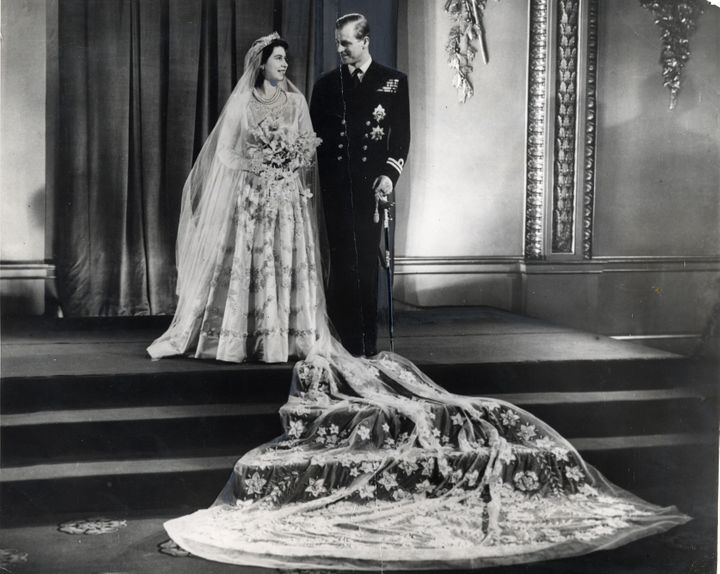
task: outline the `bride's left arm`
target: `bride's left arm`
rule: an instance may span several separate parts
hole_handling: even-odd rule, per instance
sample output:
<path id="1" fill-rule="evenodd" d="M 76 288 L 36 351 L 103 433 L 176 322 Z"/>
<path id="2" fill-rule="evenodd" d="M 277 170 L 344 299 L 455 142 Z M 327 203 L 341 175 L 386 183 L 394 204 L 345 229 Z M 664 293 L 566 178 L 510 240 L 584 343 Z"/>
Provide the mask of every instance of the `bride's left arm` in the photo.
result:
<path id="1" fill-rule="evenodd" d="M 311 119 L 309 108 L 306 100 L 304 96 L 298 93 L 299 109 L 298 118 L 298 132 L 301 134 L 315 134 Z"/>

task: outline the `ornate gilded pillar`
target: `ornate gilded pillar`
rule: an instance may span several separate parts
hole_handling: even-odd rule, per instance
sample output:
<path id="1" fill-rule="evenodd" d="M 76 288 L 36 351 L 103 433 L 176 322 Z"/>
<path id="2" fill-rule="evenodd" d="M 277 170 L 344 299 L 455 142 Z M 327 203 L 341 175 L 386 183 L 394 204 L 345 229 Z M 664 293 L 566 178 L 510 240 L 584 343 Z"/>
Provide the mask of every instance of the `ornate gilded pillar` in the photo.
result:
<path id="1" fill-rule="evenodd" d="M 587 31 L 585 93 L 585 112 L 582 184 L 582 251 L 584 259 L 591 259 L 592 255 L 593 224 L 594 216 L 596 139 L 597 119 L 597 103 L 596 96 L 597 74 L 598 26 L 598 0 L 589 0 L 587 15 Z"/>
<path id="2" fill-rule="evenodd" d="M 528 76 L 525 240 L 525 258 L 530 260 L 590 258 L 592 253 L 595 159 L 598 0 L 531 0 L 530 6 Z"/>
<path id="3" fill-rule="evenodd" d="M 546 169 L 547 97 L 549 38 L 549 0 L 531 0 L 530 6 L 528 76 L 526 170 L 525 236 L 524 241 L 525 259 L 542 259 L 544 255 L 544 221 L 545 203 Z"/>
<path id="4" fill-rule="evenodd" d="M 556 14 L 555 107 L 555 125 L 554 138 L 552 202 L 552 253 L 572 253 L 574 245 L 575 201 L 575 155 L 578 94 L 577 85 L 578 51 L 578 24 L 579 0 L 558 0 Z"/>

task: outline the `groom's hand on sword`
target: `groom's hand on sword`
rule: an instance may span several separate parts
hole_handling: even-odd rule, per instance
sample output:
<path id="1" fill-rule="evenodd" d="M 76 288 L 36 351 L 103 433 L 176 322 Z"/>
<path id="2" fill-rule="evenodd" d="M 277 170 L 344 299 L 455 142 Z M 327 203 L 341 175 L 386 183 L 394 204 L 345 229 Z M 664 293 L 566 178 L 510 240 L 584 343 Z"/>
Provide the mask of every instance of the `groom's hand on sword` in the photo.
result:
<path id="1" fill-rule="evenodd" d="M 373 184 L 373 188 L 376 200 L 381 208 L 392 204 L 389 198 L 393 191 L 393 184 L 390 178 L 385 175 L 382 175 L 375 179 Z"/>
<path id="2" fill-rule="evenodd" d="M 391 179 L 384 175 L 380 175 L 373 183 L 373 187 L 375 198 L 375 210 L 373 216 L 373 221 L 378 224 L 379 220 L 379 209 L 381 208 L 386 209 L 392 206 L 392 202 L 388 199 L 393 190 L 393 185 Z"/>

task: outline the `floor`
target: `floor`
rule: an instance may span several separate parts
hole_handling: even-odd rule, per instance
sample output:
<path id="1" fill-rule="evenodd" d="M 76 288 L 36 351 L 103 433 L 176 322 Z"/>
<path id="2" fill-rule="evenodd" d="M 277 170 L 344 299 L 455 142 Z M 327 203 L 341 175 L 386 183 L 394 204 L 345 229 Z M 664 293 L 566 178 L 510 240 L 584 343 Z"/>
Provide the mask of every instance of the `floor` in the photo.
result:
<path id="1" fill-rule="evenodd" d="M 59 530 L 61 526 L 54 524 L 1 531 L 0 571 L 16 574 L 28 573 L 51 574 L 119 574 L 124 573 L 184 574 L 269 572 L 265 569 L 218 564 L 189 556 L 170 543 L 161 525 L 169 516 L 147 518 L 128 518 L 116 525 L 116 531 L 103 534 L 69 534 Z M 701 517 L 688 524 L 658 536 L 638 541 L 620 548 L 579 557 L 536 564 L 492 568 L 481 571 L 488 574 L 642 574 L 715 574 L 714 525 L 710 519 Z M 13 556 L 19 561 L 10 563 Z M 9 555 L 8 548 L 15 553 Z"/>
<path id="2" fill-rule="evenodd" d="M 636 360 L 677 357 L 669 352 L 555 325 L 542 321 L 490 308 L 469 308 L 447 307 L 397 313 L 395 351 L 420 365 L 443 363 L 462 364 L 466 363 L 543 362 L 581 360 Z M 154 337 L 161 334 L 167 321 L 161 318 L 146 318 L 133 321 L 112 321 L 96 323 L 93 329 L 83 328 L 88 323 L 81 320 L 52 321 L 4 321 L 2 333 L 2 377 L 28 377 L 97 374 L 115 374 L 119 366 L 124 373 L 157 373 L 254 368 L 250 365 L 230 365 L 205 361 L 190 361 L 180 358 L 150 361 L 144 350 Z M 379 341 L 379 349 L 389 349 L 389 340 L 385 337 Z"/>
<path id="3" fill-rule="evenodd" d="M 632 364 L 675 363 L 682 358 L 667 352 L 577 331 L 493 309 L 442 308 L 423 312 L 398 312 L 396 350 L 425 368 L 447 365 L 522 365 L 531 370 L 541 364 L 606 361 Z M 193 509 L 177 507 L 173 510 L 124 512 L 59 514 L 24 525 L 0 527 L 0 573 L 31 573 L 116 574 L 124 573 L 181 574 L 226 572 L 247 573 L 265 570 L 212 563 L 186 555 L 171 544 L 162 528 L 163 521 Z M 252 365 L 235 365 L 184 359 L 148 360 L 143 349 L 167 325 L 167 319 L 149 318 L 86 322 L 79 320 L 4 321 L 2 332 L 2 378 L 7 382 L 60 376 L 73 385 L 75 376 L 98 377 L 98 382 L 121 375 L 153 377 L 161 374 L 243 372 L 258 368 Z M 695 519 L 666 533 L 611 550 L 565 560 L 483 570 L 489 574 L 710 574 L 716 571 L 717 512 L 715 506 L 716 478 L 709 463 L 681 444 L 685 456 L 661 462 L 663 471 L 680 477 L 695 463 L 709 478 L 692 489 L 682 482 L 657 487 L 657 500 L 650 490 L 646 498 L 660 501 L 663 495 Z M 606 409 L 614 402 L 634 400 L 637 393 L 646 393 L 647 402 L 653 404 L 655 390 L 624 390 L 606 387 L 602 376 L 595 381 L 595 392 L 573 393 L 546 380 L 542 392 L 513 396 L 513 401 L 530 401 L 529 407 L 542 408 L 544 403 L 588 401 Z M 108 409 L 81 406 L 62 415 L 110 416 Z M 666 401 L 688 400 L 688 389 L 662 389 Z M 19 412 L 6 416 L 5 426 L 11 418 L 61 416 L 56 413 Z M 284 382 L 291 365 L 265 365 L 268 370 L 276 370 Z M 115 413 L 139 410 L 133 404 L 122 410 L 113 402 Z M 627 438 L 610 436 L 592 440 L 609 442 Z M 41 422 L 50 428 L 59 421 L 49 420 Z M 148 410 L 142 410 L 139 416 L 146 422 Z M 275 417 L 275 404 L 267 416 Z M 103 423 L 87 419 L 87 425 Z M 380 347 L 390 346 L 385 338 Z"/>

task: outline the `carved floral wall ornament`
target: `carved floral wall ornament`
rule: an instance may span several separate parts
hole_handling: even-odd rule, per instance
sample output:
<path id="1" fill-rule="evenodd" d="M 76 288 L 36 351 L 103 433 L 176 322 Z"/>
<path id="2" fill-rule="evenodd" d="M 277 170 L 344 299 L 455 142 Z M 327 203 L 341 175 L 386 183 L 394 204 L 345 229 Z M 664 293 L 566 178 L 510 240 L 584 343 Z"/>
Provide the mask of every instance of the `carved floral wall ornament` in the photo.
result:
<path id="1" fill-rule="evenodd" d="M 488 64 L 488 57 L 484 37 L 483 14 L 487 0 L 447 0 L 445 4 L 445 10 L 455 22 L 450 31 L 446 49 L 448 56 L 448 63 L 455 73 L 452 84 L 457 88 L 459 101 L 464 104 L 474 93 L 474 88 L 469 76 L 473 70 L 473 62 L 479 50 L 483 63 Z"/>
<path id="2" fill-rule="evenodd" d="M 661 30 L 662 43 L 661 60 L 664 84 L 670 91 L 670 107 L 671 111 L 676 106 L 681 86 L 681 73 L 690 56 L 689 38 L 696 32 L 698 19 L 704 11 L 703 0 L 640 0 L 641 5 L 653 13 L 655 23 Z"/>
<path id="3" fill-rule="evenodd" d="M 598 0 L 588 0 L 587 39 L 585 90 L 585 122 L 583 156 L 584 160 L 582 190 L 582 243 L 583 259 L 592 259 L 592 252 L 594 217 L 595 173 L 597 111 L 597 63 L 598 41 Z"/>
<path id="4" fill-rule="evenodd" d="M 577 83 L 579 16 L 579 0 L 557 0 L 557 42 L 556 105 L 554 162 L 552 248 L 553 253 L 572 253 L 574 245 L 575 179 L 576 168 L 575 157 L 577 110 Z"/>
<path id="5" fill-rule="evenodd" d="M 525 259 L 538 261 L 555 256 L 590 259 L 592 254 L 595 182 L 597 53 L 598 47 L 598 0 L 530 0 L 527 118 L 525 233 L 524 249 Z M 550 85 L 554 80 L 554 91 Z"/>
<path id="6" fill-rule="evenodd" d="M 546 179 L 545 161 L 546 163 L 547 104 L 548 54 L 549 38 L 549 7 L 548 0 L 530 0 L 530 19 L 528 97 L 527 128 L 525 239 L 524 245 L 525 257 L 531 260 L 540 260 L 544 258 L 544 214 L 545 204 L 544 191 Z"/>

